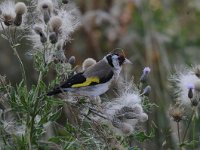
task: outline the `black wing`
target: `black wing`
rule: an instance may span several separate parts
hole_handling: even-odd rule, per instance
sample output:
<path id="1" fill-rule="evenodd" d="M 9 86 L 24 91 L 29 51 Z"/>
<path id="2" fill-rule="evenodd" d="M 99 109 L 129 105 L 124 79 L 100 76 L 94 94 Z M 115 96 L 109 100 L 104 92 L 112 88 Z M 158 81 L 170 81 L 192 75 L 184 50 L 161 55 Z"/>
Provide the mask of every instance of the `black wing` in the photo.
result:
<path id="1" fill-rule="evenodd" d="M 79 84 L 85 82 L 86 80 L 86 79 L 83 74 L 84 73 L 78 73 L 74 75 L 65 82 L 66 83 L 61 84 L 61 86 L 59 87 L 64 88 L 69 88 L 73 85 L 75 84 Z"/>
<path id="2" fill-rule="evenodd" d="M 47 96 L 50 96 L 58 94 L 63 92 L 62 89 L 65 88 L 70 88 L 72 85 L 82 83 L 86 81 L 86 79 L 83 75 L 83 73 L 79 73 L 74 75 L 73 76 L 66 81 L 66 82 L 55 88 L 51 91 L 47 93 Z"/>

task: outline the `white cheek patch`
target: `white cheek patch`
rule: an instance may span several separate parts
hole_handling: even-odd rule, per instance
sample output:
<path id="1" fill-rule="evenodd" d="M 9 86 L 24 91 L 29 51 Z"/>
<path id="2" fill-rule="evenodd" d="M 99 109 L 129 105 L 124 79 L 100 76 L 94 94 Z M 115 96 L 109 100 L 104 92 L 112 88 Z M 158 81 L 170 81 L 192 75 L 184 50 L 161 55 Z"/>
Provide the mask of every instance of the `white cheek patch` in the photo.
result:
<path id="1" fill-rule="evenodd" d="M 113 60 L 117 60 L 118 58 L 118 56 L 117 55 L 113 55 L 112 58 Z"/>
<path id="2" fill-rule="evenodd" d="M 112 62 L 115 69 L 120 69 L 119 60 L 118 61 L 118 56 L 114 55 L 113 57 L 112 55 Z"/>
<path id="3" fill-rule="evenodd" d="M 120 67 L 119 66 L 119 62 L 117 60 L 113 60 L 113 66 L 116 68 Z"/>

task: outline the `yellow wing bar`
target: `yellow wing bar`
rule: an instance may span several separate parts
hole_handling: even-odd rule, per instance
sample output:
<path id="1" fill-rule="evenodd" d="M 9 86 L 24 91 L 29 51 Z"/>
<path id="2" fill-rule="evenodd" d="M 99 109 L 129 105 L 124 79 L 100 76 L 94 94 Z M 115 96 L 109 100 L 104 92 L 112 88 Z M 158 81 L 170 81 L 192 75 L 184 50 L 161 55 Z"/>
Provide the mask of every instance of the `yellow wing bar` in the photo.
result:
<path id="1" fill-rule="evenodd" d="M 87 78 L 85 82 L 79 84 L 75 84 L 70 87 L 76 88 L 88 86 L 92 83 L 95 82 L 95 83 L 99 83 L 100 81 L 101 80 L 97 77 L 91 77 Z"/>

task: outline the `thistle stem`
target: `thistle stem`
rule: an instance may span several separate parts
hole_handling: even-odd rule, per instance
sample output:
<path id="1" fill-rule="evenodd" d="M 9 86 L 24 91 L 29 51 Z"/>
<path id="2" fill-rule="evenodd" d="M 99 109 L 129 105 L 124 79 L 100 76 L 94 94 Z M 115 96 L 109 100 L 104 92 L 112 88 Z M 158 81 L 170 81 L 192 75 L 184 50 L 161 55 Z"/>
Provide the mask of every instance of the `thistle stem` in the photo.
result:
<path id="1" fill-rule="evenodd" d="M 180 138 L 180 129 L 179 122 L 177 122 L 177 127 L 178 133 L 179 145 L 179 149 L 181 150 L 182 148 L 180 146 L 181 139 Z"/>
<path id="2" fill-rule="evenodd" d="M 195 141 L 194 143 L 195 137 L 195 115 L 194 115 L 192 120 L 193 126 L 193 134 L 192 132 L 193 136 L 193 145 L 192 149 L 194 150 L 195 148 Z"/>
<path id="3" fill-rule="evenodd" d="M 23 79 L 24 78 L 25 83 L 27 83 L 26 75 L 23 63 L 15 47 L 12 46 L 12 48 L 14 52 L 18 59 L 18 60 L 20 63 L 22 74 Z"/>
<path id="4" fill-rule="evenodd" d="M 193 115 L 194 117 L 195 110 L 193 109 L 192 113 L 187 126 L 185 131 L 184 134 L 182 141 L 183 143 L 185 139 L 189 128 L 192 121 Z"/>
<path id="5" fill-rule="evenodd" d="M 39 75 L 36 90 L 35 88 L 35 93 L 32 100 L 34 104 L 32 105 L 34 106 L 33 111 L 31 114 L 28 115 L 32 116 L 29 118 L 31 118 L 29 127 L 29 131 L 28 136 L 29 134 L 28 138 L 29 146 L 29 150 L 33 149 L 32 148 L 32 145 L 31 147 L 33 140 L 32 142 L 33 138 L 34 127 L 35 119 L 36 115 L 37 117 L 37 112 L 38 112 L 37 110 L 40 99 L 41 98 L 38 98 L 39 89 L 41 80 L 42 80 L 42 72 L 40 72 Z"/>

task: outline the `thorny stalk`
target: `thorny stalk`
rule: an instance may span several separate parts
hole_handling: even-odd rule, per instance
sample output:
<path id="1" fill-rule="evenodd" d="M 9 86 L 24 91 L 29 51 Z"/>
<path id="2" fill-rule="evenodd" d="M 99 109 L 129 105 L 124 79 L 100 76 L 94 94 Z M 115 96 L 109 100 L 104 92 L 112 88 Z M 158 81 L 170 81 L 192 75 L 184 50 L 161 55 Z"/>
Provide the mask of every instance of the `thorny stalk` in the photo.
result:
<path id="1" fill-rule="evenodd" d="M 195 139 L 195 114 L 192 119 L 193 127 L 193 132 L 192 130 L 193 138 L 192 136 L 193 142 L 192 149 L 195 150 L 195 141 L 194 143 Z"/>
<path id="2" fill-rule="evenodd" d="M 8 29 L 7 33 L 6 30 L 3 25 L 2 21 L 0 21 L 0 23 L 4 33 L 4 37 L 5 35 L 7 39 L 10 44 L 12 49 L 14 52 L 14 53 L 17 57 L 18 61 L 19 61 L 22 73 L 22 78 L 23 78 L 25 83 L 27 83 L 26 75 L 25 70 L 21 57 L 20 57 L 18 52 L 16 48 L 17 44 L 18 43 L 16 43 L 12 40 L 16 40 L 12 38 L 11 30 L 9 26 Z M 16 31 L 16 26 L 15 29 Z M 16 32 L 15 30 L 14 32 Z"/>
<path id="3" fill-rule="evenodd" d="M 26 85 L 27 82 L 26 75 L 24 66 L 20 56 L 19 55 L 19 54 L 15 46 L 13 44 L 12 48 L 14 52 L 18 59 L 18 60 L 20 63 L 21 68 L 22 72 L 22 76 Z"/>
<path id="4" fill-rule="evenodd" d="M 183 144 L 186 137 L 188 130 L 192 121 L 193 116 L 194 118 L 195 113 L 195 109 L 193 107 L 192 113 L 190 117 L 189 121 L 185 130 L 184 135 L 182 141 Z"/>
<path id="5" fill-rule="evenodd" d="M 177 123 L 177 127 L 178 133 L 179 145 L 179 149 L 181 150 L 182 148 L 180 146 L 181 139 L 180 138 L 180 125 L 178 121 Z"/>
<path id="6" fill-rule="evenodd" d="M 36 114 L 38 106 L 40 99 L 39 97 L 38 99 L 39 87 L 39 86 L 42 80 L 42 72 L 40 72 L 39 75 L 36 90 L 35 88 L 35 93 L 32 100 L 34 103 L 33 113 L 32 111 L 30 115 L 31 117 L 31 119 L 29 133 L 29 150 L 31 150 L 32 145 L 31 147 L 31 145 L 33 136 L 34 126 L 35 118 L 37 114 L 37 112 Z"/>

